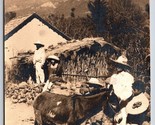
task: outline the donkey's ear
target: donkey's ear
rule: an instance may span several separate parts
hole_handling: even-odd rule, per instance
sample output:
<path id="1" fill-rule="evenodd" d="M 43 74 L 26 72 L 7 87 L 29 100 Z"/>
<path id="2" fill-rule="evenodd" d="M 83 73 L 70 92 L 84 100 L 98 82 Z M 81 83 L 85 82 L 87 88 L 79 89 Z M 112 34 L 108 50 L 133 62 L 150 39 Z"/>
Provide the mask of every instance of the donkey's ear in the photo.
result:
<path id="1" fill-rule="evenodd" d="M 111 96 L 113 92 L 113 86 L 111 85 L 109 86 L 110 96 Z"/>
<path id="2" fill-rule="evenodd" d="M 113 90 L 113 86 L 111 84 L 109 87 L 110 92 L 111 91 Z"/>

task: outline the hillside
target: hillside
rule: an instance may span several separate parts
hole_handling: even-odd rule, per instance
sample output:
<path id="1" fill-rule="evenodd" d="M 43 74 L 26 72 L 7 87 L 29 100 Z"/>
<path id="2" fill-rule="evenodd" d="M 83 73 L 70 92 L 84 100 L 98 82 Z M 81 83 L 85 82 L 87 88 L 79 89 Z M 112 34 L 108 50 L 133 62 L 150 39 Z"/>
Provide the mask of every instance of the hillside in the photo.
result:
<path id="1" fill-rule="evenodd" d="M 69 17 L 70 16 L 71 8 L 75 8 L 75 16 L 86 16 L 89 12 L 87 5 L 89 1 L 89 0 L 54 0 L 28 0 L 24 1 L 18 0 L 5 0 L 5 4 L 4 2 L 5 8 L 5 13 L 8 12 L 12 11 L 16 13 L 16 17 L 24 17 L 33 13 L 34 12 L 35 12 L 41 16 L 46 16 L 50 14 L 50 13 L 62 15 L 63 13 L 65 17 Z M 132 0 L 133 2 L 139 6 L 144 10 L 145 10 L 145 6 L 148 2 L 149 4 L 149 0 Z"/>
<path id="2" fill-rule="evenodd" d="M 56 2 L 56 0 L 30 0 L 23 1 L 19 0 L 5 0 L 5 12 L 8 12 L 12 11 L 16 12 L 18 18 L 18 16 L 24 16 L 32 13 L 35 12 L 42 14 L 43 14 L 49 13 L 49 9 L 51 11 L 53 11 L 53 9 L 55 9 L 57 4 L 62 1 Z"/>
<path id="3" fill-rule="evenodd" d="M 71 9 L 74 8 L 75 8 L 75 11 L 74 12 L 76 17 L 79 17 L 77 16 L 81 17 L 86 16 L 89 12 L 88 8 L 88 4 L 89 0 L 73 0 L 75 1 L 71 0 L 66 0 L 68 1 L 63 2 L 63 4 L 59 4 L 58 6 L 54 11 L 55 14 L 59 14 L 60 15 L 64 14 L 65 17 L 70 17 Z"/>

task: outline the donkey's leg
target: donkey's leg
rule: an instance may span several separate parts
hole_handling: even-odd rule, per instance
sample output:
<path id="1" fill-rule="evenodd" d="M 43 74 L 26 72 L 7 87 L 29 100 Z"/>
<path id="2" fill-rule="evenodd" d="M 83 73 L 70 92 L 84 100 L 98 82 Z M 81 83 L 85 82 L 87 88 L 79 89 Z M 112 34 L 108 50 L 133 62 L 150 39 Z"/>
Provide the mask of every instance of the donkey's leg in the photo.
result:
<path id="1" fill-rule="evenodd" d="M 42 125 L 42 121 L 41 114 L 39 110 L 35 110 L 34 112 L 35 116 L 35 121 L 34 125 Z"/>

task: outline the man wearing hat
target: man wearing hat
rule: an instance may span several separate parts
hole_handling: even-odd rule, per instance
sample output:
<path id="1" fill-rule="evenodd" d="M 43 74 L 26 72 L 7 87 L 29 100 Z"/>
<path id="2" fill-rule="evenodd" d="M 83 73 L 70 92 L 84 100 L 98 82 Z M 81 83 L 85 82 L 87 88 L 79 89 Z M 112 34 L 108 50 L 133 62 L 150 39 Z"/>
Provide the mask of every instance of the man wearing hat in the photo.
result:
<path id="1" fill-rule="evenodd" d="M 81 85 L 80 92 L 82 95 L 91 94 L 96 94 L 96 93 L 100 92 L 101 88 L 104 87 L 104 84 L 100 83 L 100 81 L 96 78 L 90 78 L 89 81 L 85 82 Z"/>
<path id="2" fill-rule="evenodd" d="M 62 74 L 63 72 L 61 63 L 60 65 L 60 61 L 59 57 L 58 57 L 54 55 L 51 55 L 47 57 L 46 63 L 48 71 L 48 79 L 43 89 L 43 91 L 49 91 L 52 85 L 56 82 L 64 82 L 64 80 L 62 78 Z"/>
<path id="3" fill-rule="evenodd" d="M 118 123 L 119 121 L 118 125 L 126 125 L 127 121 L 128 114 L 132 114 L 131 109 L 132 108 L 136 106 L 136 108 L 134 108 L 134 112 L 135 112 L 138 114 L 142 113 L 147 110 L 148 106 L 148 100 L 145 96 L 144 93 L 137 93 L 139 94 L 137 95 L 135 95 L 133 87 L 134 83 L 135 83 L 134 78 L 129 72 L 130 72 L 132 68 L 127 64 L 128 59 L 127 59 L 125 55 L 121 55 L 117 60 L 111 60 L 115 65 L 117 69 L 115 73 L 111 76 L 109 81 L 110 87 L 111 88 L 112 88 L 111 96 L 109 100 L 108 106 L 111 110 L 111 112 L 110 114 L 112 117 L 115 116 L 114 120 L 115 119 Z M 144 106 L 144 105 L 141 98 L 145 99 L 147 105 Z M 133 98 L 136 98 L 137 102 L 133 103 Z M 141 112 L 137 110 L 142 109 L 143 109 Z M 108 114 L 110 110 L 107 112 L 106 113 Z M 138 96 L 140 94 L 142 95 Z M 113 108 L 114 107 L 116 108 Z M 129 109 L 131 110 L 128 110 Z"/>
<path id="4" fill-rule="evenodd" d="M 44 83 L 45 79 L 44 70 L 43 71 L 43 66 L 45 62 L 45 52 L 44 45 L 39 41 L 35 42 L 34 45 L 36 45 L 36 49 L 34 53 L 33 62 L 34 65 L 36 70 L 36 82 L 37 84 Z"/>

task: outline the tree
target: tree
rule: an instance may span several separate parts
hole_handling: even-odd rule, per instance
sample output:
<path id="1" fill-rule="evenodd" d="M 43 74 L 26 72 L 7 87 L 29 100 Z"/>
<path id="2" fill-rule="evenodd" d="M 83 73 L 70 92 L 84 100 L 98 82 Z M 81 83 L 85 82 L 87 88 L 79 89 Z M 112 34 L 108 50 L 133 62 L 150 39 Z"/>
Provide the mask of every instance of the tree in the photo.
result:
<path id="1" fill-rule="evenodd" d="M 86 37 L 96 36 L 94 28 L 95 27 L 91 19 L 87 17 L 74 17 L 64 18 L 64 16 L 56 15 L 52 14 L 48 16 L 46 20 L 51 24 L 58 28 L 61 31 L 72 38 L 77 39 L 82 39 Z"/>
<path id="2" fill-rule="evenodd" d="M 72 38 L 77 39 L 81 39 L 87 37 L 92 37 L 100 36 L 104 38 L 106 40 L 123 49 L 127 50 L 127 57 L 129 58 L 129 62 L 131 66 L 133 66 L 136 71 L 140 69 L 138 65 L 143 65 L 144 61 L 143 60 L 148 53 L 148 52 L 145 51 L 148 50 L 150 44 L 149 43 L 150 38 L 149 33 L 149 22 L 148 18 L 144 12 L 139 8 L 135 5 L 133 4 L 131 0 L 110 0 L 107 2 L 103 0 L 95 0 L 93 3 L 91 0 L 88 4 L 89 10 L 90 8 L 91 15 L 88 15 L 88 17 L 76 17 L 62 18 L 62 16 L 55 15 L 50 18 L 49 22 L 51 23 L 64 33 Z M 141 68 L 141 71 L 144 72 L 145 70 Z M 72 12 L 76 9 L 72 8 Z"/>
<path id="3" fill-rule="evenodd" d="M 90 17 L 95 25 L 96 29 L 96 32 L 98 36 L 103 36 L 103 35 L 106 31 L 105 26 L 107 11 L 107 4 L 105 0 L 95 0 L 94 2 L 90 1 L 89 0 L 88 7 L 91 13 L 91 16 Z"/>
<path id="4" fill-rule="evenodd" d="M 148 20 L 146 14 L 139 8 L 135 5 L 133 4 L 131 0 L 109 0 L 108 17 L 107 15 L 108 18 L 110 30 L 109 31 L 112 36 L 112 43 L 121 48 L 127 50 L 127 57 L 128 55 L 130 65 L 132 66 L 135 71 L 136 75 L 135 73 L 136 76 L 142 75 L 145 71 L 144 66 L 144 58 L 145 58 L 147 54 L 146 49 L 149 48 L 149 30 L 147 29 L 148 27 Z"/>
<path id="5" fill-rule="evenodd" d="M 75 8 L 71 8 L 71 15 L 70 13 L 71 17 L 73 17 L 74 19 L 75 15 Z"/>
<path id="6" fill-rule="evenodd" d="M 16 17 L 16 12 L 12 11 L 8 12 L 6 12 L 5 15 L 5 25 L 7 23 L 12 19 Z"/>

